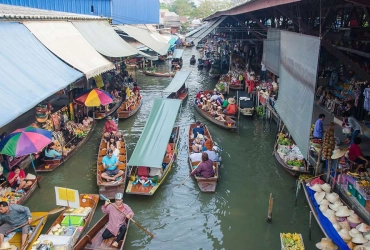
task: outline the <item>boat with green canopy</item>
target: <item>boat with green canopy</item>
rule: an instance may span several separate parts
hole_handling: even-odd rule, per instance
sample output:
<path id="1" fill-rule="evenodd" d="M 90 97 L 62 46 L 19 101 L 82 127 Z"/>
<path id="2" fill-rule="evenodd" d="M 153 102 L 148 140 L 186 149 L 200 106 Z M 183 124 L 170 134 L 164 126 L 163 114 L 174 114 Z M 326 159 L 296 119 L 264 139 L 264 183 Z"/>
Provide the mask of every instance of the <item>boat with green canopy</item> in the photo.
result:
<path id="1" fill-rule="evenodd" d="M 172 99 L 178 99 L 182 101 L 187 98 L 188 94 L 188 88 L 187 88 L 185 83 L 191 72 L 187 71 L 179 71 L 167 87 L 163 92 L 166 93 L 170 93 L 167 97 L 167 98 Z"/>
<path id="2" fill-rule="evenodd" d="M 181 67 L 182 67 L 182 56 L 184 52 L 184 50 L 182 49 L 175 49 L 172 56 L 172 67 L 176 67 L 177 65 Z"/>
<path id="3" fill-rule="evenodd" d="M 177 155 L 177 146 L 179 138 L 179 127 L 174 127 L 178 112 L 181 104 L 181 100 L 171 99 L 155 99 L 154 104 L 143 131 L 138 141 L 131 157 L 127 165 L 128 166 L 127 173 L 129 177 L 126 193 L 130 194 L 145 195 L 153 195 L 158 188 L 164 181 L 171 169 Z"/>

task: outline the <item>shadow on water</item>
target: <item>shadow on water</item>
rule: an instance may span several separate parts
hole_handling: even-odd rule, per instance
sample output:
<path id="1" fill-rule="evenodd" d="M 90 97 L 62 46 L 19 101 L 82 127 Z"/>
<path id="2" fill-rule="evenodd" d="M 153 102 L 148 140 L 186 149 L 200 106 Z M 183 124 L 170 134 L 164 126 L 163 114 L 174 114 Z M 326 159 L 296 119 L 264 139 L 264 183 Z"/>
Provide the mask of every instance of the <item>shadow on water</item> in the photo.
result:
<path id="1" fill-rule="evenodd" d="M 306 249 L 315 249 L 314 244 L 318 242 L 323 236 L 317 224 L 313 221 L 312 241 L 308 241 L 308 227 L 309 209 L 301 189 L 298 201 L 298 206 L 294 206 L 295 180 L 284 171 L 272 155 L 276 126 L 257 118 L 240 117 L 239 133 L 232 133 L 217 127 L 201 118 L 193 109 L 191 104 L 197 91 L 204 89 L 212 89 L 217 80 L 209 78 L 206 70 L 198 70 L 196 65 L 190 66 L 189 61 L 192 54 L 199 56 L 195 48 L 186 48 L 183 56 L 184 66 L 182 70 L 192 71 L 187 82 L 190 93 L 189 97 L 181 107 L 181 114 L 176 122 L 181 128 L 178 158 L 171 173 L 153 197 L 125 195 L 123 200 L 131 206 L 135 213 L 135 219 L 156 236 L 153 240 L 135 225 L 131 223 L 125 249 L 276 249 L 280 249 L 279 232 L 295 232 L 302 233 Z M 64 165 L 51 173 L 45 175 L 40 187 L 26 204 L 33 211 L 49 211 L 55 207 L 55 197 L 54 186 L 65 186 L 76 189 L 81 193 L 97 193 L 96 178 L 96 160 L 98 145 L 104 122 L 101 121 L 87 144 Z M 189 173 L 187 154 L 187 139 L 189 124 L 194 122 L 194 116 L 207 124 L 213 137 L 224 149 L 222 153 L 221 178 L 215 194 L 200 193 L 195 181 L 190 178 L 181 188 L 177 187 Z M 143 105 L 136 115 L 119 123 L 119 128 L 123 129 L 130 157 L 151 109 L 154 98 L 162 98 L 161 91 L 170 83 L 170 78 L 148 77 L 139 72 L 131 71 L 132 75 L 136 76 L 143 95 Z M 273 193 L 274 201 L 273 220 L 271 224 L 266 223 L 269 193 Z M 157 71 L 168 72 L 169 61 L 158 65 Z M 103 215 L 99 207 L 92 221 L 91 226 Z M 49 217 L 44 233 L 56 217 L 57 216 Z"/>

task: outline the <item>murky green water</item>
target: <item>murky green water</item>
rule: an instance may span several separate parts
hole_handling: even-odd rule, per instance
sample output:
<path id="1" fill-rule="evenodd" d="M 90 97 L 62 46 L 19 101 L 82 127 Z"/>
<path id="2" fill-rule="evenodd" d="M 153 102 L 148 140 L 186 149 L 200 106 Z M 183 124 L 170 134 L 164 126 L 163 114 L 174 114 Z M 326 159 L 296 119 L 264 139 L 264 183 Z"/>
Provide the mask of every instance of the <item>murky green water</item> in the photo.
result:
<path id="1" fill-rule="evenodd" d="M 239 133 L 232 133 L 216 127 L 202 119 L 193 109 L 191 104 L 196 92 L 201 89 L 213 88 L 216 80 L 210 79 L 205 70 L 198 71 L 196 66 L 189 66 L 189 60 L 192 54 L 199 55 L 195 49 L 185 49 L 183 70 L 191 70 L 192 72 L 187 82 L 189 87 L 190 96 L 181 108 L 181 114 L 177 122 L 181 127 L 181 136 L 179 144 L 179 155 L 172 171 L 166 180 L 153 197 L 125 195 L 123 200 L 135 211 L 135 219 L 156 236 L 153 240 L 133 223 L 130 227 L 125 249 L 205 249 L 280 249 L 279 232 L 295 232 L 302 233 L 306 249 L 316 249 L 314 245 L 324 236 L 313 218 L 312 242 L 308 240 L 309 209 L 302 190 L 300 190 L 298 205 L 294 207 L 295 191 L 295 179 L 286 173 L 272 155 L 276 126 L 257 118 L 240 117 Z M 65 164 L 49 174 L 43 174 L 44 178 L 41 183 L 41 188 L 36 191 L 26 204 L 34 211 L 49 211 L 55 207 L 55 199 L 54 186 L 65 186 L 69 188 L 78 189 L 80 193 L 97 193 L 96 178 L 95 174 L 97 149 L 104 122 L 98 124 L 95 132 L 85 146 Z M 187 158 L 187 141 L 188 125 L 194 121 L 194 113 L 196 118 L 207 124 L 213 137 L 224 149 L 220 180 L 215 194 L 201 194 L 194 180 L 190 178 L 181 188 L 177 187 L 189 173 Z M 139 112 L 133 118 L 120 122 L 119 127 L 124 131 L 130 157 L 150 112 L 153 99 L 162 97 L 161 91 L 168 85 L 171 79 L 149 77 L 133 72 L 133 76 L 137 75 L 142 92 L 144 103 Z M 271 192 L 274 198 L 273 219 L 271 224 L 266 222 L 269 196 Z M 90 226 L 94 224 L 102 215 L 99 207 Z M 57 216 L 49 217 L 47 228 Z M 168 63 L 160 66 L 164 68 L 169 67 Z"/>

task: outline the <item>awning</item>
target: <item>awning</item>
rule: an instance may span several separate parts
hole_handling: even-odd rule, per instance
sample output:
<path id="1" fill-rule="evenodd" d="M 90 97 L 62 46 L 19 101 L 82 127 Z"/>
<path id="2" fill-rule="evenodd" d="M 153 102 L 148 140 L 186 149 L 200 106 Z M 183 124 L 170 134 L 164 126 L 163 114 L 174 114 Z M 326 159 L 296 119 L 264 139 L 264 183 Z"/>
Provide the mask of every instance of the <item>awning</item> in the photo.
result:
<path id="1" fill-rule="evenodd" d="M 27 21 L 23 23 L 47 48 L 64 61 L 85 74 L 88 79 L 95 76 L 115 68 L 113 64 L 97 52 L 84 38 L 73 25 L 71 22 L 61 21 Z"/>
<path id="2" fill-rule="evenodd" d="M 82 73 L 68 66 L 55 56 L 34 37 L 24 25 L 12 22 L 0 22 L 0 84 L 1 88 L 0 95 L 0 127 L 4 126 L 36 105 L 56 92 L 62 89 L 83 76 Z"/>
<path id="3" fill-rule="evenodd" d="M 227 18 L 227 16 L 223 16 L 221 17 L 209 27 L 204 30 L 202 31 L 204 32 L 198 32 L 200 33 L 193 41 L 195 45 L 197 45 L 199 41 L 200 41 L 210 33 L 216 28 L 217 28 L 219 24 Z"/>
<path id="4" fill-rule="evenodd" d="M 170 93 L 177 92 L 184 84 L 188 77 L 189 77 L 190 73 L 189 71 L 180 71 L 176 72 L 175 76 L 168 86 L 167 87 L 163 92 L 167 92 Z"/>
<path id="5" fill-rule="evenodd" d="M 126 57 L 136 55 L 142 53 L 122 39 L 109 24 L 107 21 L 72 21 L 73 24 L 82 35 L 99 53 L 109 57 Z"/>
<path id="6" fill-rule="evenodd" d="M 145 45 L 147 46 L 154 51 L 161 55 L 166 55 L 168 51 L 168 49 L 170 45 L 166 43 L 160 42 L 156 39 L 153 38 L 148 30 L 143 29 L 134 27 L 129 25 L 118 25 L 114 27 L 116 27 L 123 31 L 124 32 L 128 35 Z"/>
<path id="7" fill-rule="evenodd" d="M 185 37 L 191 37 L 191 36 L 199 31 L 205 27 L 207 27 L 205 26 L 209 23 L 207 21 L 206 23 L 189 32 L 186 34 L 185 33 Z"/>
<path id="8" fill-rule="evenodd" d="M 139 139 L 128 163 L 129 166 L 141 166 L 157 168 L 161 168 L 166 151 L 176 118 L 181 104 L 181 100 L 169 99 L 155 99 L 154 104 L 143 131 Z"/>
<path id="9" fill-rule="evenodd" d="M 172 56 L 173 59 L 177 59 L 181 58 L 184 52 L 184 50 L 182 49 L 175 49 Z"/>
<path id="10" fill-rule="evenodd" d="M 158 41 L 163 43 L 167 43 L 168 41 L 168 39 L 162 35 L 157 32 L 151 32 L 150 34 Z"/>

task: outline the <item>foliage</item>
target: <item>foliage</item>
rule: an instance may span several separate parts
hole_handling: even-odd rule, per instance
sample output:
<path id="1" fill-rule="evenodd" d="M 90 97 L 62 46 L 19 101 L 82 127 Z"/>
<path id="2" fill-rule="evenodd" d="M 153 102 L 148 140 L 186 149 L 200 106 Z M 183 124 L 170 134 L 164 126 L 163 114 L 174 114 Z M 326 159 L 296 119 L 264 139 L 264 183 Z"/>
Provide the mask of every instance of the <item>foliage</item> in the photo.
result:
<path id="1" fill-rule="evenodd" d="M 181 31 L 184 33 L 187 33 L 188 32 L 189 24 L 191 23 L 188 22 L 184 22 L 186 23 L 183 23 L 181 27 Z"/>
<path id="2" fill-rule="evenodd" d="M 166 3 L 162 2 L 160 2 L 160 9 L 168 9 L 168 7 Z"/>
<path id="3" fill-rule="evenodd" d="M 228 0 L 200 0 L 200 4 L 199 5 L 195 10 L 193 14 L 194 17 L 200 18 L 204 18 L 216 12 L 217 11 L 227 9 L 233 6 L 232 1 Z"/>
<path id="4" fill-rule="evenodd" d="M 192 14 L 194 10 L 196 7 L 195 3 L 191 0 L 172 0 L 170 4 L 168 5 L 169 9 L 169 11 L 175 12 L 177 15 L 182 16 L 192 16 Z"/>

